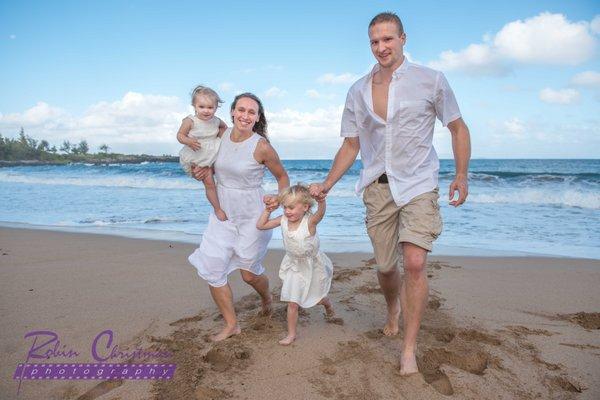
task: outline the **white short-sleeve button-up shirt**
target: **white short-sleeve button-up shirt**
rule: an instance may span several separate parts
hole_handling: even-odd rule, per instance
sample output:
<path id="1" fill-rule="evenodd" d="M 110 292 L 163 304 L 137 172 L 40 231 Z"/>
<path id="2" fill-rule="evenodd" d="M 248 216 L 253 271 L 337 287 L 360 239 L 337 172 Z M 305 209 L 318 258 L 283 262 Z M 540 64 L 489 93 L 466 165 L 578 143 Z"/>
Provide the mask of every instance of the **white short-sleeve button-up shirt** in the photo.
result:
<path id="1" fill-rule="evenodd" d="M 363 165 L 356 187 L 357 194 L 383 173 L 387 174 L 392 195 L 396 204 L 402 206 L 418 195 L 432 190 L 438 186 L 439 161 L 432 142 L 436 116 L 444 126 L 461 117 L 460 111 L 454 95 L 446 79 L 442 73 L 423 66 L 411 63 L 405 58 L 402 64 L 394 71 L 388 94 L 387 121 L 385 121 L 373 111 L 372 91 L 372 77 L 381 68 L 377 63 L 372 71 L 357 81 L 349 90 L 342 118 L 341 129 L 341 137 L 359 137 L 361 158 Z"/>

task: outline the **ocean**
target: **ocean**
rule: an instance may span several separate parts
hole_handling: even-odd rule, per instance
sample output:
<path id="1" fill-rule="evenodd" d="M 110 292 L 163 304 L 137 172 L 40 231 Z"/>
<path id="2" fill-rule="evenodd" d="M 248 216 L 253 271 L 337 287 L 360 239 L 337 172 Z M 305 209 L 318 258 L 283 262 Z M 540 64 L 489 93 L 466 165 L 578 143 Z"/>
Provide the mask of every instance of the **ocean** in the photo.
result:
<path id="1" fill-rule="evenodd" d="M 469 198 L 461 208 L 448 206 L 448 187 L 454 174 L 454 161 L 440 160 L 440 203 L 445 229 L 435 245 L 434 254 L 467 255 L 552 255 L 600 259 L 600 160 L 478 160 L 470 161 Z M 75 164 L 56 166 L 24 166 L 0 168 L 0 225 L 114 234 L 127 236 L 198 243 L 206 224 L 210 207 L 204 195 L 202 184 L 186 176 L 177 163 L 142 163 L 101 165 Z M 364 224 L 364 206 L 353 190 L 361 167 L 358 160 L 329 194 L 326 217 L 318 228 L 324 251 L 371 251 Z M 292 182 L 318 182 L 324 179 L 331 165 L 332 160 L 288 160 L 283 162 Z M 264 187 L 266 191 L 274 193 L 277 187 L 274 178 L 267 173 Z M 281 247 L 280 233 L 275 231 L 271 247 Z"/>

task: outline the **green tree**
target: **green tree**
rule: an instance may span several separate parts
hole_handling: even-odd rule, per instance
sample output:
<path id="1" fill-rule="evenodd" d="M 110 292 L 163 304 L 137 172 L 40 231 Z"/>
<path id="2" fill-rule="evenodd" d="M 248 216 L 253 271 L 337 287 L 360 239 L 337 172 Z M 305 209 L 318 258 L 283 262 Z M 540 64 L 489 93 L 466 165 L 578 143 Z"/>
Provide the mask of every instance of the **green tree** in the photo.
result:
<path id="1" fill-rule="evenodd" d="M 104 144 L 102 144 L 99 148 L 100 152 L 104 153 L 106 155 L 108 153 L 109 147 L 108 145 Z"/>
<path id="2" fill-rule="evenodd" d="M 86 140 L 81 140 L 77 147 L 77 153 L 80 154 L 87 154 L 89 150 L 89 146 Z"/>
<path id="3" fill-rule="evenodd" d="M 72 147 L 71 143 L 67 140 L 65 140 L 61 146 L 60 149 L 60 151 L 65 152 L 63 153 L 67 154 L 71 153 Z"/>

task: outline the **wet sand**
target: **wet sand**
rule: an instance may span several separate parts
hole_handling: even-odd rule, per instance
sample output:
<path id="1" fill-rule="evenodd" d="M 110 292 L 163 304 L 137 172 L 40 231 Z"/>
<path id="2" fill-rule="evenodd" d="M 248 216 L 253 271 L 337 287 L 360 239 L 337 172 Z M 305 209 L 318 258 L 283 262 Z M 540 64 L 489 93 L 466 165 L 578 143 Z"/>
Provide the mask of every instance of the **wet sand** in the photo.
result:
<path id="1" fill-rule="evenodd" d="M 336 266 L 331 296 L 338 318 L 326 321 L 320 307 L 301 311 L 298 340 L 287 348 L 276 343 L 285 333 L 285 304 L 277 301 L 280 283 L 276 273 L 283 252 L 271 250 L 265 262 L 275 300 L 273 316 L 259 317 L 260 300 L 235 272 L 230 278 L 243 334 L 214 345 L 208 338 L 222 324 L 207 287 L 186 260 L 195 246 L 173 242 L 130 239 L 111 236 L 5 228 L 0 228 L 0 354 L 3 361 L 0 371 L 0 399 L 15 399 L 18 383 L 11 378 L 17 364 L 24 361 L 32 342 L 23 335 L 36 329 L 57 332 L 63 349 L 75 349 L 81 353 L 76 358 L 54 357 L 46 362 L 94 362 L 89 350 L 95 335 L 107 329 L 114 331 L 115 343 L 122 349 L 169 350 L 172 358 L 151 360 L 178 364 L 172 381 L 22 381 L 19 399 L 299 399 L 519 399 L 600 399 L 600 260 L 532 257 L 431 257 L 428 267 L 431 295 L 419 338 L 418 359 L 421 374 L 400 378 L 398 362 L 402 333 L 394 337 L 382 336 L 385 307 L 377 282 L 371 253 L 328 253 Z"/>

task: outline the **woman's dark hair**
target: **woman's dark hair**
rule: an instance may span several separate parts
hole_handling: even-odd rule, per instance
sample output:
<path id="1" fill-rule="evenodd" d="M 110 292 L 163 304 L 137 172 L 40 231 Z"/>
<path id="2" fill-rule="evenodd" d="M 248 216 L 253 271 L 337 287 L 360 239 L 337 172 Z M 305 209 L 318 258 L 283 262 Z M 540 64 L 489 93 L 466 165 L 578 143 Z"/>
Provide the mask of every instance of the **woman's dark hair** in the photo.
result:
<path id="1" fill-rule="evenodd" d="M 249 92 L 245 92 L 236 96 L 232 102 L 230 111 L 233 112 L 235 108 L 238 101 L 242 98 L 249 98 L 255 101 L 258 105 L 258 113 L 259 117 L 258 121 L 254 125 L 252 130 L 258 134 L 263 137 L 268 141 L 267 132 L 267 122 L 265 114 L 263 105 L 259 98 L 255 95 Z M 232 122 L 234 122 L 233 117 L 232 118 Z"/>

